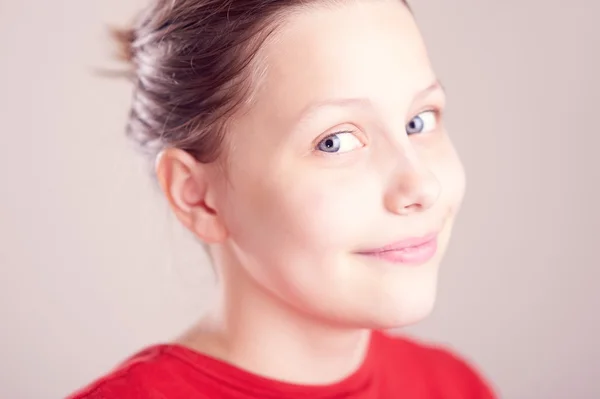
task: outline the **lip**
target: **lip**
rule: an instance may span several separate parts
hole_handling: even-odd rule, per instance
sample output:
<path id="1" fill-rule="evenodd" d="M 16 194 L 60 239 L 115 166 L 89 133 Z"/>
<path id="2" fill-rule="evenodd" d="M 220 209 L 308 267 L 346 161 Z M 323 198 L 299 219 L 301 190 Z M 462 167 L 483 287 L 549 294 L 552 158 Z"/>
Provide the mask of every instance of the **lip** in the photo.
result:
<path id="1" fill-rule="evenodd" d="M 401 240 L 381 247 L 358 252 L 356 254 L 376 258 L 393 263 L 411 265 L 418 265 L 423 264 L 430 260 L 436 254 L 438 245 L 438 232 L 421 237 L 417 237 Z"/>

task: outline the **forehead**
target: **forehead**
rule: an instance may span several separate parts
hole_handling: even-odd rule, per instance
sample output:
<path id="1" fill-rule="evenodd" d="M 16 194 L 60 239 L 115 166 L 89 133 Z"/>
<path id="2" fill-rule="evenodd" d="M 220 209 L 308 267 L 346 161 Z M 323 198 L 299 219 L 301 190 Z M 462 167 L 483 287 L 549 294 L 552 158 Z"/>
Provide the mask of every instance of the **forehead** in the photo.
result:
<path id="1" fill-rule="evenodd" d="M 409 10 L 399 1 L 362 1 L 358 0 L 330 7 L 311 7 L 288 16 L 286 22 L 271 41 L 267 42 L 262 51 L 266 69 L 263 79 L 260 98 L 272 108 L 276 107 L 278 115 L 283 116 L 296 112 L 312 102 L 325 101 L 330 98 L 367 98 L 374 102 L 396 107 L 408 106 L 414 94 L 428 86 L 435 80 L 421 35 Z"/>

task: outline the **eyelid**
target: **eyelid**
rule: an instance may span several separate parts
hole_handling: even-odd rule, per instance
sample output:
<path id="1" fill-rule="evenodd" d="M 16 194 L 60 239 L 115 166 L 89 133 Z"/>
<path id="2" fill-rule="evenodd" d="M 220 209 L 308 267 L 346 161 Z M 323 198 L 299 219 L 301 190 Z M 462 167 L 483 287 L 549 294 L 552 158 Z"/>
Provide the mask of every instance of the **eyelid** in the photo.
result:
<path id="1" fill-rule="evenodd" d="M 409 123 L 412 119 L 413 119 L 421 114 L 429 112 L 433 112 L 436 116 L 436 117 L 442 115 L 444 110 L 444 106 L 432 105 L 428 105 L 428 106 L 421 108 L 419 111 L 409 114 L 412 115 L 408 120 Z"/>
<path id="2" fill-rule="evenodd" d="M 413 118 L 420 113 L 428 111 L 437 111 L 441 114 L 446 106 L 447 100 L 446 93 L 441 90 L 435 90 L 425 97 L 414 103 L 412 109 L 415 109 L 419 112 L 412 112 L 408 114 L 413 115 L 409 120 Z"/>
<path id="3" fill-rule="evenodd" d="M 359 128 L 354 127 L 350 129 L 330 130 L 326 133 L 323 134 L 318 137 L 313 144 L 313 148 L 317 146 L 320 142 L 329 137 L 334 135 L 350 133 L 355 135 L 363 145 L 367 145 L 364 135 Z M 361 134 L 356 134 L 359 133 Z"/>
<path id="4" fill-rule="evenodd" d="M 406 123 L 408 126 L 408 123 L 418 116 L 425 113 L 432 113 L 434 114 L 435 122 L 436 124 L 435 129 L 439 128 L 442 122 L 443 113 L 443 109 L 440 107 L 432 106 L 427 107 L 429 108 L 424 108 L 424 109 L 414 114 Z"/>
<path id="5" fill-rule="evenodd" d="M 321 135 L 315 140 L 308 151 L 307 155 L 312 154 L 321 157 L 340 157 L 354 152 L 363 148 L 367 146 L 367 141 L 364 134 L 359 128 L 355 127 L 350 129 L 330 130 L 328 132 Z M 337 152 L 331 153 L 323 152 L 318 149 L 318 145 L 324 140 L 329 137 L 343 134 L 352 134 L 358 139 L 363 146 L 358 148 L 354 151 L 344 152 L 339 153 Z"/>

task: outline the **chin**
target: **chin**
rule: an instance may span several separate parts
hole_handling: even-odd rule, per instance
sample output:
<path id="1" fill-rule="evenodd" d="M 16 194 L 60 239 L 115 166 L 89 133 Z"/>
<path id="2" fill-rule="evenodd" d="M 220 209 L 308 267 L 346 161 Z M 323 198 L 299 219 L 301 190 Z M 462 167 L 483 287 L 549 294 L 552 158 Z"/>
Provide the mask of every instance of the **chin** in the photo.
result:
<path id="1" fill-rule="evenodd" d="M 415 284 L 402 284 L 393 290 L 388 289 L 380 292 L 377 296 L 376 303 L 371 302 L 370 307 L 362 309 L 363 319 L 363 327 L 374 329 L 393 329 L 410 326 L 427 318 L 432 312 L 436 303 L 437 289 L 437 279 L 432 276 L 423 280 L 412 282 Z"/>
<path id="2" fill-rule="evenodd" d="M 435 296 L 408 300 L 393 308 L 383 309 L 370 317 L 370 321 L 366 327 L 373 329 L 395 329 L 409 326 L 420 322 L 428 317 L 433 311 L 435 303 Z"/>
<path id="3" fill-rule="evenodd" d="M 411 304 L 402 309 L 398 309 L 396 315 L 392 315 L 382 328 L 397 328 L 406 327 L 420 322 L 430 316 L 433 311 L 435 303 L 435 298 L 431 298 L 430 300 Z"/>
<path id="4" fill-rule="evenodd" d="M 433 311 L 437 296 L 438 274 L 439 263 L 437 259 L 432 262 L 420 266 L 408 267 L 377 263 L 355 262 L 353 267 L 360 272 L 353 277 L 352 286 L 346 285 L 338 291 L 336 286 L 320 286 L 304 293 L 303 303 L 299 304 L 304 314 L 312 315 L 319 319 L 342 328 L 384 330 L 406 327 L 419 322 L 428 317 Z"/>

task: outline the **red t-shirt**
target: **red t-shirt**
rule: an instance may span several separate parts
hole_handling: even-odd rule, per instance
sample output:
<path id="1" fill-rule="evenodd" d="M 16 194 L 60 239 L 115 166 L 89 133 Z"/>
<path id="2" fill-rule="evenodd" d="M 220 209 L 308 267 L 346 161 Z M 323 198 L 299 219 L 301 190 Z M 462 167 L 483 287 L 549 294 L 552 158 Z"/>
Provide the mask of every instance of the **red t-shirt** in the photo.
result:
<path id="1" fill-rule="evenodd" d="M 151 347 L 135 355 L 112 372 L 70 397 L 70 399 L 270 399 L 430 399 L 490 399 L 494 397 L 489 387 L 470 366 L 447 351 L 439 348 L 426 346 L 407 339 L 392 337 L 376 331 L 373 336 L 366 359 L 358 370 L 340 382 L 329 385 L 315 386 L 294 385 L 264 378 L 226 363 L 178 345 L 159 345 Z"/>

